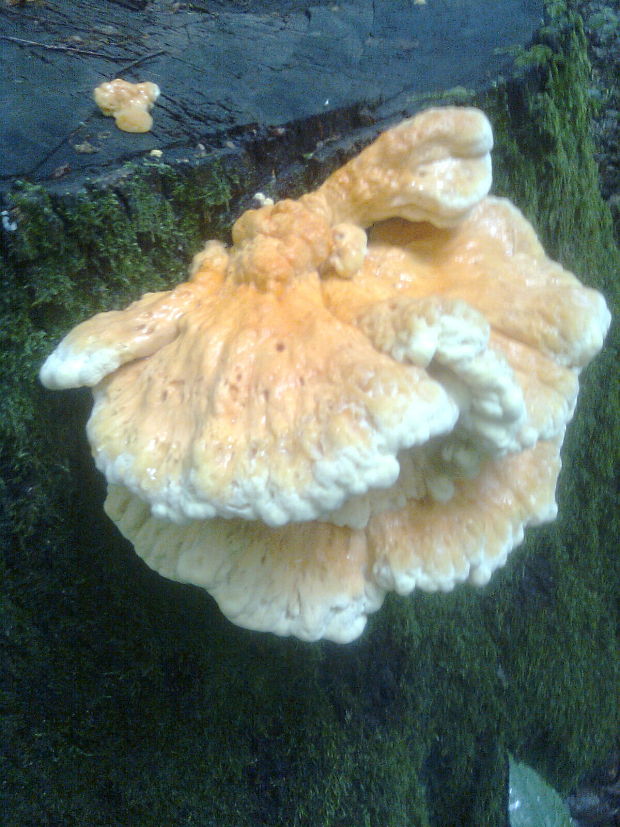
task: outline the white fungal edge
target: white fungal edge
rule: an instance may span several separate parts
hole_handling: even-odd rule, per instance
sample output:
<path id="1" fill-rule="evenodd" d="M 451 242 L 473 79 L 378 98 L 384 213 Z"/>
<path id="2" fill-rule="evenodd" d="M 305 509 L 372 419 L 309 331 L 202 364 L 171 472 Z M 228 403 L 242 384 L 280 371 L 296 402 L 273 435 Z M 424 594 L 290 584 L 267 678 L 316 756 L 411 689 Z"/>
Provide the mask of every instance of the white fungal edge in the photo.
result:
<path id="1" fill-rule="evenodd" d="M 92 387 L 102 380 L 106 376 L 119 368 L 121 364 L 120 354 L 118 348 L 108 347 L 99 348 L 93 351 L 75 349 L 64 339 L 48 357 L 41 367 L 39 374 L 41 383 L 47 388 L 53 390 L 75 388 L 86 386 Z"/>
<path id="2" fill-rule="evenodd" d="M 258 520 L 272 527 L 318 519 L 327 519 L 351 497 L 362 495 L 371 490 L 388 488 L 396 482 L 400 472 L 398 454 L 401 450 L 427 442 L 430 438 L 450 431 L 456 423 L 459 413 L 458 406 L 440 385 L 436 384 L 437 396 L 428 404 L 415 393 L 400 399 L 388 423 L 380 430 L 371 421 L 367 421 L 369 440 L 364 446 L 350 445 L 338 451 L 335 455 L 310 461 L 312 481 L 301 491 L 286 489 L 269 479 L 268 469 L 235 481 L 227 491 L 214 493 L 196 489 L 191 470 L 180 478 L 168 479 L 156 490 L 145 486 L 134 470 L 135 457 L 127 451 L 112 458 L 105 450 L 97 447 L 93 424 L 100 408 L 107 404 L 105 393 L 97 388 L 93 389 L 95 402 L 87 430 L 97 468 L 104 474 L 109 483 L 123 485 L 150 505 L 153 516 L 179 524 L 218 517 Z M 204 483 L 204 468 L 201 474 Z"/>

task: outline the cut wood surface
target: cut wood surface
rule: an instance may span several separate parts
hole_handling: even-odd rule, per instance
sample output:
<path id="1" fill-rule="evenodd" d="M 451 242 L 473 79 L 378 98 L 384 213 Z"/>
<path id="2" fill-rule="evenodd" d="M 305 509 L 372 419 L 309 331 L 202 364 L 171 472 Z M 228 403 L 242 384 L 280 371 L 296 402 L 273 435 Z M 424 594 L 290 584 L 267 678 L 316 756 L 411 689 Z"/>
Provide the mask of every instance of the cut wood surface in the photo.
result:
<path id="1" fill-rule="evenodd" d="M 0 4 L 0 98 L 2 105 L 0 180 L 5 186 L 19 176 L 41 181 L 62 175 L 64 169 L 91 176 L 151 150 L 189 149 L 221 145 L 232 135 L 256 125 L 277 127 L 353 107 L 366 106 L 372 111 L 402 95 L 426 95 L 459 86 L 479 90 L 512 70 L 514 47 L 527 44 L 542 20 L 542 0 L 415 0 L 316 2 L 260 0 L 178 3 L 170 1 L 90 0 L 70 4 L 63 0 Z M 152 80 L 162 88 L 151 132 L 141 135 L 122 133 L 99 112 L 92 99 L 93 90 L 100 82 L 120 76 L 132 81 Z"/>

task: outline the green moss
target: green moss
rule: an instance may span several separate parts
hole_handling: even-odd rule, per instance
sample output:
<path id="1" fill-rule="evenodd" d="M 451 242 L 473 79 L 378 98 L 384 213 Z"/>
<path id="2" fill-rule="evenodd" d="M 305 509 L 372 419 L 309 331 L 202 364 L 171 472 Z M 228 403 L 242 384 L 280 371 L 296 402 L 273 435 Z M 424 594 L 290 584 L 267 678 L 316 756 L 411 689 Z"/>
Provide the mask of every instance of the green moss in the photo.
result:
<path id="1" fill-rule="evenodd" d="M 496 827 L 504 822 L 507 750 L 540 771 L 563 792 L 609 749 L 618 730 L 620 671 L 617 645 L 618 519 L 612 479 L 618 456 L 617 328 L 606 350 L 584 374 L 578 413 L 566 436 L 557 523 L 530 532 L 527 542 L 485 590 L 463 587 L 448 595 L 390 596 L 362 639 L 346 647 L 304 644 L 246 632 L 226 623 L 203 591 L 167 582 L 145 569 L 101 513 L 102 483 L 91 467 L 82 431 L 90 403 L 88 393 L 49 394 L 36 383 L 37 367 L 59 337 L 81 319 L 183 279 L 189 259 L 206 237 L 223 236 L 227 203 L 236 186 L 222 170 L 186 172 L 151 163 L 123 171 L 113 182 L 61 197 L 26 183 L 13 189 L 9 209 L 18 226 L 4 255 L 0 357 L 3 375 L 0 417 L 5 514 L 3 628 L 11 686 L 3 695 L 3 739 L 9 756 L 4 773 L 10 825 L 194 824 L 233 827 L 316 825 L 323 827 Z M 525 59 L 522 83 L 499 85 L 480 102 L 492 118 L 496 135 L 495 190 L 510 195 L 536 225 L 548 250 L 617 305 L 618 250 L 613 246 L 610 219 L 600 198 L 588 134 L 587 65 L 580 23 L 556 3 L 544 45 Z"/>
<path id="2" fill-rule="evenodd" d="M 53 402 L 37 383 L 37 369 L 55 342 L 78 321 L 102 310 L 121 308 L 147 290 L 163 289 L 184 279 L 189 260 L 206 238 L 224 234 L 214 215 L 221 215 L 229 200 L 233 181 L 216 165 L 197 180 L 184 177 L 165 165 L 128 166 L 112 185 L 88 187 L 74 195 L 52 196 L 41 186 L 25 183 L 17 184 L 9 195 L 8 210 L 18 229 L 7 237 L 8 244 L 3 264 L 4 287 L 1 298 L 0 359 L 4 391 L 0 400 L 0 461 L 6 471 L 3 485 L 8 520 L 22 539 L 43 519 L 49 522 L 50 514 L 51 485 L 69 486 L 66 460 L 47 436 L 54 432 L 60 402 Z M 46 480 L 44 491 L 39 482 L 33 489 L 33 480 Z M 49 475 L 50 456 L 57 473 Z M 66 433 L 68 443 L 75 441 Z"/>
<path id="3" fill-rule="evenodd" d="M 563 450 L 564 468 L 558 490 L 559 515 L 557 523 L 533 533 L 516 563 L 492 583 L 493 607 L 512 715 L 509 720 L 509 744 L 565 792 L 585 769 L 603 758 L 618 729 L 619 654 L 614 632 L 618 619 L 615 598 L 619 573 L 616 547 L 620 526 L 614 500 L 614 470 L 618 461 L 617 431 L 620 418 L 618 384 L 618 329 L 614 323 L 604 351 L 583 376 L 578 412 L 568 431 Z M 511 196 L 537 229 L 548 252 L 577 274 L 581 280 L 603 291 L 613 312 L 617 315 L 620 256 L 613 240 L 612 219 L 598 192 L 598 179 L 588 127 L 589 101 L 587 94 L 589 68 L 580 18 L 556 13 L 554 23 L 565 44 L 561 52 L 545 59 L 543 84 L 538 72 L 530 76 L 521 94 L 515 89 L 498 89 L 495 99 L 486 102 L 500 138 L 494 157 L 496 192 Z M 532 616 L 524 615 L 516 596 L 524 587 L 539 597 Z"/>
<path id="4" fill-rule="evenodd" d="M 485 101 L 497 131 L 502 137 L 494 154 L 494 191 L 510 196 L 539 231 L 548 252 L 595 286 L 609 292 L 617 253 L 613 240 L 611 215 L 599 195 L 597 171 L 589 131 L 590 106 L 585 84 L 589 71 L 582 28 L 578 17 L 564 34 L 570 48 L 546 63 L 545 83 L 539 88 L 540 79 L 537 72 L 519 89 L 505 87 L 497 90 L 495 96 Z"/>

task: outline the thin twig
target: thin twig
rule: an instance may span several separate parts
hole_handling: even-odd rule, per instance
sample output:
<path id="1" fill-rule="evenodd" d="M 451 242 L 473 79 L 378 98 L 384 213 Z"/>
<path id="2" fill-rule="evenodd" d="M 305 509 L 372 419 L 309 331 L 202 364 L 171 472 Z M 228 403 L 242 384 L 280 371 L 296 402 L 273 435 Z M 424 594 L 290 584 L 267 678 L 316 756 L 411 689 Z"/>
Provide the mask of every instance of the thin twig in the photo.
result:
<path id="1" fill-rule="evenodd" d="M 0 35 L 0 40 L 10 41 L 22 46 L 34 46 L 50 50 L 66 52 L 99 57 L 118 62 L 123 62 L 124 59 L 110 56 L 102 53 L 78 48 L 59 45 L 51 45 L 9 36 L 4 36 Z M 144 55 L 132 61 L 121 70 L 123 73 L 128 71 L 143 62 L 152 58 L 165 54 L 165 50 L 158 51 Z"/>
<path id="2" fill-rule="evenodd" d="M 165 54 L 165 50 L 159 50 L 159 51 L 145 55 L 133 61 L 126 66 L 122 67 L 121 73 L 125 73 L 136 66 L 142 62 L 160 55 Z"/>
<path id="3" fill-rule="evenodd" d="M 59 45 L 51 45 L 9 36 L 0 36 L 0 40 L 10 41 L 19 44 L 17 45 L 34 46 L 45 49 L 100 57 L 109 60 L 119 61 L 119 59 L 102 53 L 78 48 Z"/>

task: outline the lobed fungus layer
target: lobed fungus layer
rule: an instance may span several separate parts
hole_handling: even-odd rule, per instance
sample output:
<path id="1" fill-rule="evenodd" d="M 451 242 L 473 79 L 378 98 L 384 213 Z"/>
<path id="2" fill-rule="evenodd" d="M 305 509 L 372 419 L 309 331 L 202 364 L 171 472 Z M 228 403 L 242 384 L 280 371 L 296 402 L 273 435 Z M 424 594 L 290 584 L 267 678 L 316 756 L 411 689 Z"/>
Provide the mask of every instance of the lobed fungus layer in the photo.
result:
<path id="1" fill-rule="evenodd" d="M 114 117 L 116 125 L 120 130 L 133 133 L 141 133 L 148 132 L 154 123 L 150 111 L 160 95 L 160 88 L 154 82 L 145 82 L 134 84 L 119 78 L 100 84 L 93 92 L 94 100 L 104 115 Z"/>
<path id="2" fill-rule="evenodd" d="M 510 202 L 490 196 L 492 133 L 484 114 L 469 108 L 430 109 L 388 131 L 312 193 L 245 212 L 234 225 L 232 248 L 212 240 L 194 257 L 189 280 L 168 292 L 147 294 L 125 310 L 99 314 L 71 331 L 41 367 L 41 380 L 49 388 L 92 386 L 95 400 L 87 431 L 95 461 L 109 483 L 106 511 L 146 563 L 166 577 L 205 587 L 232 621 L 244 627 L 306 639 L 354 640 L 390 589 L 406 595 L 415 588 L 448 590 L 464 580 L 483 585 L 523 537 L 525 527 L 553 519 L 563 433 L 576 405 L 579 371 L 600 350 L 610 319 L 604 299 L 546 256 L 531 226 Z"/>

